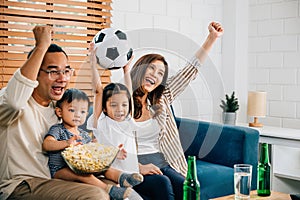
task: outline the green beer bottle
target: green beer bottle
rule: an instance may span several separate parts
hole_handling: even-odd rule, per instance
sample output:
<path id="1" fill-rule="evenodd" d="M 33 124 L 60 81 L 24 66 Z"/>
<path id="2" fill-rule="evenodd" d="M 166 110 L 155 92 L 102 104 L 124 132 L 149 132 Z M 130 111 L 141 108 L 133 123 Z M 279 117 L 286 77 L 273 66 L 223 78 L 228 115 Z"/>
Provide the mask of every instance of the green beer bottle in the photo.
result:
<path id="1" fill-rule="evenodd" d="M 183 200 L 200 200 L 200 186 L 199 182 L 197 178 L 196 160 L 195 156 L 188 156 L 188 170 L 186 178 L 183 185 Z"/>
<path id="2" fill-rule="evenodd" d="M 271 192 L 271 166 L 269 162 L 268 145 L 269 144 L 263 143 L 261 146 L 260 158 L 257 171 L 258 171 L 257 182 L 257 192 L 258 196 L 270 196 Z"/>

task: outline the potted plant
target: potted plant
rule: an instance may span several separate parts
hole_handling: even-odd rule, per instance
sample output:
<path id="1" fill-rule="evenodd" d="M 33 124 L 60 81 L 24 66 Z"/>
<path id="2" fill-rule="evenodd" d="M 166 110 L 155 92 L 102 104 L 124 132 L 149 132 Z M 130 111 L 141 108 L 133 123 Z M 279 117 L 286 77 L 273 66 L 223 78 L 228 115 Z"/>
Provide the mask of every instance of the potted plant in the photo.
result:
<path id="1" fill-rule="evenodd" d="M 224 125 L 225 124 L 228 124 L 235 125 L 236 119 L 236 111 L 239 109 L 238 98 L 235 97 L 235 92 L 233 91 L 230 97 L 227 93 L 225 96 L 225 100 L 221 100 L 221 102 L 220 106 L 223 110 L 222 116 Z"/>

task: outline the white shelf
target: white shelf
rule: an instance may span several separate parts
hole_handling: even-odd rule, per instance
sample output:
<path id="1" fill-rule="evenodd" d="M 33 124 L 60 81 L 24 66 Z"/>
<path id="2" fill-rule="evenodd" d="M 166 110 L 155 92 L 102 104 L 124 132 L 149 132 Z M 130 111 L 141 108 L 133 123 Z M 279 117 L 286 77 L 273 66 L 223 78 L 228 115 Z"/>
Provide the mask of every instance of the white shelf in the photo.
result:
<path id="1" fill-rule="evenodd" d="M 291 140 L 299 142 L 300 145 L 300 129 L 284 128 L 268 126 L 258 127 L 249 127 L 248 124 L 242 123 L 237 125 L 255 129 L 259 131 L 261 137 L 262 136 L 270 138 L 280 138 L 286 140 Z"/>
<path id="2" fill-rule="evenodd" d="M 265 126 L 261 128 L 257 128 L 249 127 L 259 131 L 260 135 L 259 140 L 260 143 L 266 143 L 270 144 L 272 148 L 271 157 L 271 162 L 273 173 L 273 178 L 272 185 L 276 187 L 272 189 L 274 189 L 283 192 L 299 192 L 300 178 L 300 130 L 298 129 L 285 128 Z M 245 126 L 250 127 L 246 124 L 241 124 L 241 126 Z"/>
<path id="3" fill-rule="evenodd" d="M 289 173 L 285 172 L 274 172 L 274 176 L 278 177 L 283 178 L 294 180 L 300 181 L 300 177 L 299 176 L 295 176 L 293 172 Z"/>

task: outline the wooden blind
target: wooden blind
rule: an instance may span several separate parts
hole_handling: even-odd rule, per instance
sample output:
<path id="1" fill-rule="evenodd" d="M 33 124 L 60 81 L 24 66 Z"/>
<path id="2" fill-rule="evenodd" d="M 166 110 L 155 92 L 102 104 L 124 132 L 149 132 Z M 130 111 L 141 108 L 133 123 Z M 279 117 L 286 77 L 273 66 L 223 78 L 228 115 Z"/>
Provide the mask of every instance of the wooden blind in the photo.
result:
<path id="1" fill-rule="evenodd" d="M 88 44 L 96 33 L 102 29 L 110 26 L 111 22 L 111 0 L 0 0 L 0 55 L 0 89 L 6 86 L 8 81 L 17 68 L 21 67 L 25 61 L 28 53 L 34 46 L 35 42 L 32 30 L 35 25 L 49 25 L 54 27 L 53 43 L 60 45 L 65 50 L 69 57 L 71 66 L 75 69 L 75 75 L 72 77 L 70 87 L 75 87 L 83 90 L 90 96 L 92 95 L 91 84 L 91 71 L 87 63 Z M 104 85 L 110 82 L 110 72 L 98 69 L 101 75 L 101 79 Z"/>

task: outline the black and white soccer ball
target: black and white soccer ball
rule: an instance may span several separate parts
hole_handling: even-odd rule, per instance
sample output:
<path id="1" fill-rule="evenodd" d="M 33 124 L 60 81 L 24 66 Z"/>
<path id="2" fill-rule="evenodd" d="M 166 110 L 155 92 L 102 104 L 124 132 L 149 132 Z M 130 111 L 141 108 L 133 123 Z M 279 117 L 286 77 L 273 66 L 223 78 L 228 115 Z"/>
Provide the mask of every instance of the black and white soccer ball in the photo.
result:
<path id="1" fill-rule="evenodd" d="M 125 66 L 128 62 L 132 56 L 133 52 L 133 50 L 130 46 L 127 36 L 124 32 L 119 29 L 113 28 L 105 28 L 100 31 L 94 36 L 93 41 L 95 45 L 93 46 L 96 50 L 95 54 L 96 56 L 97 62 L 102 68 L 109 69 L 117 69 Z"/>

